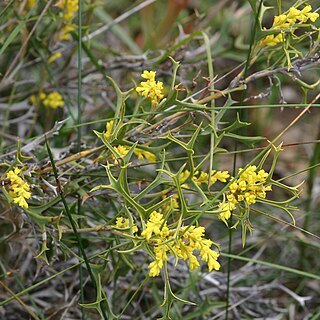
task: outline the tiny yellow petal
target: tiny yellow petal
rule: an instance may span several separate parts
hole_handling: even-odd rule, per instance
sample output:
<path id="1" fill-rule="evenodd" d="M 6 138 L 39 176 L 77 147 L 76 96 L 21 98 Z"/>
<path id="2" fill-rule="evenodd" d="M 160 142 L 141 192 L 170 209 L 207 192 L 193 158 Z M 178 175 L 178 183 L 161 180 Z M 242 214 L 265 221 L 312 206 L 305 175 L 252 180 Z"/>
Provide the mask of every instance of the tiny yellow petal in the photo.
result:
<path id="1" fill-rule="evenodd" d="M 58 59 L 62 56 L 62 53 L 61 52 L 57 52 L 55 53 L 48 59 L 48 63 L 50 64 L 57 60 Z"/>

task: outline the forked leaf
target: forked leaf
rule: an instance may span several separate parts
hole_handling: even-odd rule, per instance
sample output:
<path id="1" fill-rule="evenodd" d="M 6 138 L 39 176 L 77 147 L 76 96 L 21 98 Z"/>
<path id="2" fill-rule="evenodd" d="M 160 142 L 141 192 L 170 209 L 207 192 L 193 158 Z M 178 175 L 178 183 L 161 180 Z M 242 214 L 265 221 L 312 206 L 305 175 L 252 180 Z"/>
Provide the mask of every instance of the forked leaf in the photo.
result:
<path id="1" fill-rule="evenodd" d="M 106 311 L 108 312 L 107 319 L 117 319 L 117 318 L 114 314 L 110 306 L 101 283 L 101 272 L 105 271 L 106 262 L 104 263 L 99 265 L 90 263 L 90 268 L 95 280 L 96 286 L 96 299 L 94 302 L 85 304 L 80 304 L 82 307 L 90 309 L 96 309 L 97 311 L 100 315 L 102 319 L 105 319 L 104 312 L 102 305 L 103 304 L 107 305 L 106 306 Z"/>
<path id="2" fill-rule="evenodd" d="M 165 306 L 165 316 L 159 319 L 171 319 L 170 316 L 170 310 L 174 301 L 180 302 L 184 304 L 192 305 L 196 305 L 195 303 L 185 300 L 176 296 L 172 291 L 171 287 L 167 268 L 167 264 L 165 263 L 163 268 L 164 272 L 164 298 L 162 303 L 161 306 Z"/>
<path id="3" fill-rule="evenodd" d="M 223 133 L 228 133 L 239 129 L 245 127 L 249 126 L 252 124 L 250 123 L 241 121 L 238 112 L 237 114 L 237 118 L 232 124 L 227 127 L 223 128 L 221 131 L 225 132 Z"/>
<path id="4" fill-rule="evenodd" d="M 51 250 L 47 247 L 46 234 L 46 232 L 43 232 L 41 244 L 41 249 L 40 253 L 36 256 L 34 257 L 37 259 L 41 259 L 47 263 L 45 264 L 49 264 L 47 256 L 47 251 Z"/>
<path id="5" fill-rule="evenodd" d="M 129 96 L 131 92 L 134 89 L 130 89 L 130 90 L 126 92 L 122 92 L 117 84 L 111 77 L 107 76 L 105 77 L 110 81 L 114 88 L 116 92 L 117 98 L 116 106 L 115 119 L 120 119 L 121 123 L 123 119 L 125 114 L 125 101 Z"/>

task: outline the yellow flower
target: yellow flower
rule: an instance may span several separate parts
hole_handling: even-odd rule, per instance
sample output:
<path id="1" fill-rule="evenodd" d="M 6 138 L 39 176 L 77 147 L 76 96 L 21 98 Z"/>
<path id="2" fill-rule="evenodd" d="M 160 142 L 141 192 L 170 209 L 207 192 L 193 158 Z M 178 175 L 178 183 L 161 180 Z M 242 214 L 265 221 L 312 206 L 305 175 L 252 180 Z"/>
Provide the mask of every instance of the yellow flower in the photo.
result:
<path id="1" fill-rule="evenodd" d="M 118 217 L 116 220 L 116 224 L 115 226 L 120 229 L 125 228 L 129 228 L 129 219 L 122 217 Z"/>
<path id="2" fill-rule="evenodd" d="M 220 211 L 219 218 L 223 221 L 224 221 L 228 220 L 231 216 L 232 211 L 237 207 L 231 202 L 223 202 L 219 204 L 219 207 Z"/>
<path id="3" fill-rule="evenodd" d="M 229 171 L 219 171 L 213 170 L 211 173 L 210 182 L 209 179 L 209 174 L 203 171 L 201 171 L 199 176 L 197 178 L 196 175 L 198 175 L 198 170 L 195 174 L 192 179 L 196 184 L 200 186 L 202 184 L 208 184 L 208 181 L 210 186 L 214 184 L 216 181 L 225 182 L 226 182 L 226 179 L 230 176 L 228 172 Z M 182 172 L 179 179 L 182 184 L 188 177 L 190 173 L 187 169 L 186 171 Z"/>
<path id="4" fill-rule="evenodd" d="M 120 145 L 118 147 L 114 147 L 114 150 L 119 154 L 120 158 L 124 158 L 127 154 L 128 153 L 130 148 L 128 146 Z M 118 164 L 118 160 L 113 156 L 114 162 L 116 164 Z"/>
<path id="5" fill-rule="evenodd" d="M 287 17 L 285 14 L 280 14 L 282 15 L 276 16 L 274 17 L 274 21 L 272 27 L 272 29 L 276 29 L 285 28 L 289 27 L 290 24 L 286 23 Z"/>
<path id="6" fill-rule="evenodd" d="M 209 271 L 214 269 L 219 271 L 220 265 L 217 261 L 219 254 L 211 249 L 212 241 L 208 239 L 204 238 L 205 228 L 201 226 L 197 227 L 193 226 L 183 226 L 178 229 L 169 230 L 167 223 L 161 213 L 155 211 L 150 214 L 145 230 L 141 233 L 141 237 L 145 237 L 146 241 L 153 245 L 154 261 L 149 264 L 149 276 L 154 277 L 159 275 L 164 264 L 168 259 L 168 255 L 173 255 L 177 258 L 189 261 L 190 271 L 201 266 L 196 255 L 195 256 L 196 251 L 200 251 L 200 256 L 203 261 L 207 262 Z"/>
<path id="7" fill-rule="evenodd" d="M 269 174 L 262 169 L 258 170 L 256 166 L 252 165 L 247 168 L 244 171 L 241 167 L 239 170 L 240 176 L 234 181 L 230 184 L 228 193 L 226 197 L 228 201 L 224 201 L 218 205 L 220 211 L 219 218 L 225 222 L 231 217 L 232 211 L 236 209 L 238 202 L 245 202 L 246 205 L 250 205 L 256 203 L 257 198 L 261 199 L 266 197 L 266 192 L 272 189 L 270 185 L 266 186 L 267 180 Z"/>
<path id="8" fill-rule="evenodd" d="M 160 273 L 163 266 L 163 261 L 161 260 L 156 260 L 152 262 L 148 265 L 149 270 L 150 268 L 149 275 L 149 276 L 154 277 L 158 276 Z"/>
<path id="9" fill-rule="evenodd" d="M 53 54 L 48 60 L 48 64 L 50 64 L 57 60 L 58 59 L 62 56 L 62 53 L 61 52 L 57 52 Z"/>
<path id="10" fill-rule="evenodd" d="M 196 257 L 197 256 L 194 256 L 193 252 L 195 248 L 186 243 L 181 240 L 180 240 L 174 248 L 174 250 L 177 255 L 184 260 L 189 260 L 189 266 L 191 270 L 198 268 L 200 265 Z"/>
<path id="11" fill-rule="evenodd" d="M 72 40 L 71 34 L 69 34 L 77 29 L 76 25 L 72 24 L 67 24 L 55 35 L 54 40 L 57 41 L 68 41 Z"/>
<path id="12" fill-rule="evenodd" d="M 58 33 L 54 36 L 55 41 L 68 41 L 72 40 L 71 34 L 69 34 L 78 28 L 73 24 L 72 25 L 72 21 L 76 15 L 77 12 L 79 8 L 78 0 L 58 0 L 58 1 L 55 6 L 59 8 L 59 9 L 63 11 L 63 19 L 64 25 Z"/>
<path id="13" fill-rule="evenodd" d="M 147 81 L 140 82 L 139 86 L 136 89 L 137 92 L 141 94 L 141 95 L 151 99 L 151 101 L 153 105 L 157 104 L 159 100 L 160 100 L 164 97 L 163 92 L 163 83 L 159 81 L 156 81 L 155 78 L 156 72 L 152 71 L 144 71 L 141 75 L 143 78 L 147 80 Z"/>
<path id="14" fill-rule="evenodd" d="M 188 170 L 186 170 L 182 172 L 179 176 L 179 182 L 182 184 L 186 181 L 190 174 L 190 171 Z"/>
<path id="15" fill-rule="evenodd" d="M 210 248 L 212 244 L 212 241 L 208 239 L 203 239 L 200 244 L 201 247 L 200 252 L 201 259 L 206 262 L 207 262 L 209 271 L 210 272 L 213 270 L 219 270 L 221 266 L 220 267 L 220 263 L 217 260 L 220 254 Z"/>
<path id="16" fill-rule="evenodd" d="M 156 157 L 153 153 L 137 148 L 135 149 L 134 150 L 134 154 L 137 156 L 139 160 L 143 160 L 145 159 L 152 163 L 156 161 Z M 130 148 L 129 146 L 119 145 L 118 147 L 114 147 L 114 150 L 119 154 L 120 158 L 124 158 L 127 154 L 129 152 Z M 110 125 L 111 120 L 107 125 L 107 130 L 105 134 L 106 140 L 109 136 L 110 138 L 110 130 L 112 130 L 111 123 Z M 113 156 L 114 160 L 114 163 L 116 164 L 118 163 L 117 159 Z M 108 126 L 109 124 L 109 128 Z"/>
<path id="17" fill-rule="evenodd" d="M 217 261 L 219 254 L 211 249 L 213 242 L 209 239 L 204 238 L 204 234 L 205 230 L 203 227 L 188 226 L 190 227 L 182 227 L 180 230 L 184 237 L 180 239 L 174 247 L 175 253 L 184 260 L 189 259 L 190 267 L 191 270 L 199 267 L 199 263 L 195 255 L 193 254 L 195 250 L 200 250 L 200 256 L 202 260 L 208 263 L 208 268 L 211 272 L 213 269 L 218 270 L 220 269 L 220 265 Z"/>
<path id="18" fill-rule="evenodd" d="M 196 184 L 200 186 L 203 183 L 208 183 L 209 177 L 209 176 L 206 172 L 202 171 L 201 172 L 199 176 L 199 177 L 194 176 L 192 179 Z M 197 174 L 197 173 L 198 172 L 194 173 Z"/>
<path id="19" fill-rule="evenodd" d="M 63 10 L 63 17 L 65 22 L 67 23 L 72 21 L 79 7 L 78 4 L 78 0 L 60 0 L 56 3 L 56 7 L 57 7 L 62 10 Z"/>
<path id="20" fill-rule="evenodd" d="M 225 182 L 226 182 L 226 179 L 230 177 L 228 171 L 217 171 L 213 170 L 211 173 L 210 184 L 210 186 L 214 184 L 216 181 Z"/>
<path id="21" fill-rule="evenodd" d="M 10 179 L 11 183 L 13 183 L 17 181 L 20 181 L 21 178 L 17 175 L 19 175 L 21 171 L 19 168 L 15 168 L 14 170 L 10 170 L 6 175 L 6 178 Z"/>
<path id="22" fill-rule="evenodd" d="M 277 41 L 273 40 L 275 39 L 274 35 L 269 35 L 267 36 L 263 39 L 260 41 L 260 45 L 263 46 L 275 46 L 279 43 L 283 41 Z"/>
<path id="23" fill-rule="evenodd" d="M 193 270 L 199 267 L 200 265 L 199 261 L 198 261 L 197 257 L 192 254 L 191 253 L 188 257 L 189 261 L 189 264 L 190 270 Z"/>
<path id="24" fill-rule="evenodd" d="M 28 207 L 28 204 L 23 196 L 18 196 L 13 198 L 13 202 L 17 204 L 21 207 L 25 209 L 29 208 Z"/>
<path id="25" fill-rule="evenodd" d="M 314 23 L 318 18 L 320 14 L 312 12 L 312 8 L 309 4 L 301 10 L 294 7 L 290 8 L 287 14 L 283 14 L 274 17 L 273 25 L 269 30 L 278 30 L 281 32 L 275 36 L 274 34 L 266 36 L 265 38 L 261 40 L 260 45 L 265 46 L 274 46 L 280 43 L 285 41 L 285 33 L 279 29 L 283 29 L 296 28 L 296 23 L 305 23 L 309 20 Z"/>
<path id="26" fill-rule="evenodd" d="M 156 72 L 154 71 L 147 71 L 145 70 L 141 75 L 141 77 L 150 81 L 155 81 Z"/>
<path id="27" fill-rule="evenodd" d="M 109 140 L 111 136 L 114 123 L 114 121 L 112 120 L 108 122 L 107 121 L 106 128 L 106 132 L 104 134 L 105 139 L 108 140 Z"/>
<path id="28" fill-rule="evenodd" d="M 17 168 L 13 169 L 15 170 L 11 170 L 6 174 L 6 178 L 10 180 L 9 193 L 9 194 L 12 198 L 14 203 L 18 204 L 22 208 L 26 209 L 28 208 L 28 204 L 25 199 L 30 199 L 31 195 L 30 191 L 30 187 L 28 183 L 23 180 L 19 175 L 21 174 L 21 170 Z"/>
<path id="29" fill-rule="evenodd" d="M 116 222 L 115 227 L 119 229 L 129 229 L 130 227 L 130 223 L 128 218 L 120 217 L 119 216 L 116 220 Z M 132 225 L 131 228 L 132 232 L 134 233 L 138 232 L 138 227 L 136 225 Z"/>
<path id="30" fill-rule="evenodd" d="M 137 148 L 134 151 L 135 155 L 137 156 L 139 160 L 144 160 L 144 159 L 148 160 L 148 162 L 152 163 L 156 161 L 156 156 L 152 153 L 148 151 Z"/>
<path id="31" fill-rule="evenodd" d="M 162 214 L 155 211 L 153 211 L 150 215 L 149 220 L 146 225 L 146 229 L 140 234 L 148 241 L 150 240 L 153 234 L 156 235 L 160 235 L 161 237 L 165 237 L 169 232 L 169 231 L 165 221 L 164 223 L 163 215 Z"/>
<path id="32" fill-rule="evenodd" d="M 314 22 L 318 19 L 319 15 L 319 14 L 314 12 L 310 12 L 312 9 L 313 8 L 309 5 L 307 6 L 300 12 L 304 15 L 313 22 Z"/>
<path id="33" fill-rule="evenodd" d="M 204 234 L 205 230 L 205 228 L 201 226 L 200 227 L 190 226 L 186 227 L 186 226 L 180 228 L 182 235 L 183 233 L 183 238 L 188 241 L 189 245 L 194 248 L 199 248 L 198 246 L 200 241 Z"/>
<path id="34" fill-rule="evenodd" d="M 55 92 L 52 92 L 47 95 L 46 96 L 43 92 L 41 97 L 39 98 L 41 99 L 44 106 L 47 107 L 54 109 L 59 108 L 57 107 L 62 107 L 64 106 L 64 102 L 62 97 L 57 91 L 53 91 Z"/>

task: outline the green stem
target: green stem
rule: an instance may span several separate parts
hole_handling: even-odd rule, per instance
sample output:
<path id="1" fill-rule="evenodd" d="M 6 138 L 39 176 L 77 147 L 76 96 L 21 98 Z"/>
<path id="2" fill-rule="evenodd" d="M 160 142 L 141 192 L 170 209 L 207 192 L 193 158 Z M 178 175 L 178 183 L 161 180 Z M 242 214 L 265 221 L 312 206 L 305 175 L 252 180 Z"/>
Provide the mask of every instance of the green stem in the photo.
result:
<path id="1" fill-rule="evenodd" d="M 82 2 L 83 1 L 79 0 L 78 7 L 79 5 L 77 19 L 78 17 L 78 29 L 77 27 L 78 35 L 78 39 L 77 54 L 78 60 L 77 77 L 78 81 L 77 86 L 77 113 L 78 111 L 77 120 L 77 152 L 79 153 L 81 150 L 81 131 L 82 127 L 80 126 L 81 122 L 81 116 L 82 110 L 81 106 L 82 90 L 82 40 L 81 42 L 82 36 Z M 82 305 L 84 302 L 84 295 L 83 272 L 83 267 L 81 264 L 79 267 L 80 295 L 80 301 Z M 78 199 L 77 200 L 77 212 L 78 216 L 81 216 L 81 199 L 79 195 L 77 195 Z M 81 306 L 81 313 L 82 315 L 80 319 L 85 320 L 86 318 L 84 307 Z M 82 243 L 81 235 L 78 234 L 79 239 L 79 243 Z M 81 219 L 79 222 L 79 228 L 81 228 Z M 79 246 L 79 254 L 82 252 Z"/>
<path id="2" fill-rule="evenodd" d="M 213 169 L 214 156 L 215 138 L 216 125 L 215 114 L 215 99 L 211 100 L 210 121 L 210 125 L 211 123 L 212 130 L 210 134 L 210 154 L 209 175 L 209 182 L 211 178 L 211 173 Z M 208 63 L 209 79 L 210 83 L 209 84 L 210 92 L 212 92 L 215 90 L 214 81 L 213 83 L 214 75 L 214 71 L 211 52 L 210 43 L 208 36 L 203 32 L 203 36 L 206 48 L 207 58 Z"/>

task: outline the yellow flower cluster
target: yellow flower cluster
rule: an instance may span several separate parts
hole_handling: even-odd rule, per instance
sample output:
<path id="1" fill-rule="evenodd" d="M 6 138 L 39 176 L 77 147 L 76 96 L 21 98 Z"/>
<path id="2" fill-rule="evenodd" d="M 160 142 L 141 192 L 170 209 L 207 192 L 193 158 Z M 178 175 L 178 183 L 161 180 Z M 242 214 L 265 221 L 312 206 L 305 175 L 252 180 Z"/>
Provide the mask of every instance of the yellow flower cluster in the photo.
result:
<path id="1" fill-rule="evenodd" d="M 152 153 L 148 151 L 140 149 L 141 148 L 135 148 L 134 153 L 140 161 L 141 160 L 145 160 L 145 159 L 151 163 L 156 161 L 156 156 Z M 104 136 L 106 140 L 110 140 L 114 124 L 114 120 L 112 120 L 106 123 L 106 130 L 104 134 Z M 114 150 L 119 154 L 121 158 L 125 157 L 128 152 L 130 148 L 129 146 L 119 145 L 118 147 L 114 147 Z M 116 164 L 118 163 L 117 158 L 116 160 L 114 156 L 114 161 Z"/>
<path id="2" fill-rule="evenodd" d="M 213 242 L 209 239 L 204 238 L 205 227 L 185 226 L 182 227 L 178 230 L 169 230 L 167 223 L 164 219 L 162 214 L 155 211 L 151 213 L 145 229 L 141 234 L 149 243 L 153 244 L 153 249 L 155 260 L 149 264 L 149 276 L 154 277 L 159 275 L 164 264 L 168 259 L 168 255 L 173 255 L 178 258 L 189 261 L 189 268 L 192 270 L 200 266 L 198 259 L 195 255 L 195 251 L 198 251 L 202 261 L 208 262 L 207 263 L 209 271 L 221 269 L 218 261 L 219 253 L 211 249 Z"/>
<path id="3" fill-rule="evenodd" d="M 31 195 L 30 191 L 30 187 L 28 183 L 23 180 L 19 175 L 21 172 L 21 170 L 17 168 L 13 169 L 15 170 L 11 170 L 6 174 L 6 178 L 10 180 L 9 194 L 12 198 L 14 203 L 18 204 L 21 207 L 25 209 L 28 208 L 28 204 L 25 199 L 30 199 Z"/>
<path id="4" fill-rule="evenodd" d="M 134 151 L 135 154 L 139 160 L 144 160 L 145 158 L 148 162 L 152 163 L 156 161 L 156 156 L 152 153 L 148 151 L 137 148 Z"/>
<path id="5" fill-rule="evenodd" d="M 220 171 L 212 170 L 211 175 L 209 178 L 209 174 L 203 171 L 200 172 L 200 174 L 197 170 L 192 178 L 192 179 L 196 184 L 200 186 L 202 184 L 209 184 L 209 186 L 211 186 L 218 181 L 222 182 L 226 182 L 226 179 L 230 177 L 228 171 Z M 183 183 L 186 181 L 190 174 L 189 170 L 186 170 L 181 173 L 179 178 L 181 183 Z"/>
<path id="6" fill-rule="evenodd" d="M 57 7 L 61 10 L 63 10 L 63 19 L 64 25 L 59 32 L 55 37 L 56 42 L 57 41 L 67 41 L 71 40 L 71 36 L 70 33 L 75 30 L 77 29 L 76 25 L 72 24 L 72 20 L 73 20 L 79 8 L 79 5 L 78 0 L 60 0 L 56 3 L 56 7 Z"/>
<path id="7" fill-rule="evenodd" d="M 40 93 L 39 97 L 44 106 L 47 107 L 54 109 L 59 108 L 57 107 L 62 107 L 64 106 L 64 102 L 62 96 L 56 91 L 49 93 L 48 95 L 44 93 Z"/>
<path id="8" fill-rule="evenodd" d="M 151 99 L 151 101 L 153 105 L 157 104 L 159 100 L 160 100 L 164 97 L 163 92 L 163 83 L 155 80 L 156 72 L 152 71 L 147 71 L 145 70 L 141 75 L 146 81 L 141 82 L 137 88 L 136 89 L 137 92 L 141 94 L 141 95 Z"/>
<path id="9" fill-rule="evenodd" d="M 293 28 L 295 24 L 300 23 L 304 23 L 308 21 L 315 22 L 319 16 L 319 13 L 312 12 L 312 8 L 309 4 L 301 10 L 294 7 L 290 8 L 287 14 L 283 14 L 274 17 L 273 25 L 270 30 L 278 30 L 282 31 L 279 34 L 275 35 L 274 34 L 266 36 L 261 42 L 260 44 L 264 46 L 274 46 L 280 43 L 285 41 L 285 36 L 283 31 L 280 30 L 285 29 Z"/>
<path id="10" fill-rule="evenodd" d="M 136 225 L 132 225 L 130 228 L 130 223 L 128 218 L 120 217 L 119 216 L 116 220 L 116 222 L 115 227 L 119 229 L 127 229 L 131 228 L 132 232 L 134 233 L 138 232 L 138 227 Z"/>
<path id="11" fill-rule="evenodd" d="M 112 120 L 106 123 L 106 132 L 104 134 L 105 139 L 108 140 L 109 140 L 111 136 L 114 123 L 114 121 Z"/>
<path id="12" fill-rule="evenodd" d="M 262 169 L 258 170 L 256 166 L 251 165 L 247 169 L 243 170 L 242 168 L 239 169 L 240 177 L 230 184 L 229 189 L 227 196 L 227 201 L 222 202 L 219 206 L 220 212 L 220 217 L 224 222 L 230 218 L 232 211 L 236 209 L 238 203 L 243 202 L 248 206 L 255 203 L 257 198 L 262 198 L 262 199 L 266 197 L 266 191 L 271 191 L 271 186 L 265 186 L 268 173 Z"/>
<path id="13" fill-rule="evenodd" d="M 119 146 L 112 148 L 119 154 L 120 158 L 124 158 L 127 154 L 129 151 L 130 147 L 122 145 L 119 145 Z M 118 160 L 117 160 L 114 155 L 113 157 L 115 165 L 116 164 L 118 164 Z"/>
<path id="14" fill-rule="evenodd" d="M 156 161 L 156 156 L 152 153 L 148 151 L 137 148 L 134 149 L 134 154 L 136 155 L 139 160 L 145 160 L 145 158 L 148 162 L 152 163 Z M 121 158 L 124 158 L 127 154 L 128 153 L 130 148 L 129 146 L 119 145 L 118 147 L 114 147 L 114 150 L 119 154 Z M 115 165 L 116 164 L 118 164 L 118 160 L 113 156 Z"/>
<path id="15" fill-rule="evenodd" d="M 73 19 L 75 15 L 78 10 L 79 6 L 78 4 L 78 0 L 59 0 L 56 4 L 56 5 L 59 9 L 63 10 L 63 14 L 64 22 L 66 23 L 70 23 Z"/>
<path id="16" fill-rule="evenodd" d="M 55 41 L 70 41 L 72 38 L 70 34 L 72 32 L 76 30 L 77 29 L 76 25 L 72 24 L 68 24 L 61 28 L 61 29 L 55 36 Z"/>

